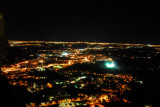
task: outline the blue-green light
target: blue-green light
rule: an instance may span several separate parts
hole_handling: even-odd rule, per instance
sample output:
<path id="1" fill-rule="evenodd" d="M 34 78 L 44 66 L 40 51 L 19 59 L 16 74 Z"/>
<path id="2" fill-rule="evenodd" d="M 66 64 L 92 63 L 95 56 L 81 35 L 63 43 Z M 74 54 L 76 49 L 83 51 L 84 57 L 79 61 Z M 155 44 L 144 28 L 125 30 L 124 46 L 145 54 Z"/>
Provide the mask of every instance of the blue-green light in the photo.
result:
<path id="1" fill-rule="evenodd" d="M 114 68 L 115 66 L 116 65 L 112 62 L 107 62 L 106 64 L 107 68 Z"/>
<path id="2" fill-rule="evenodd" d="M 63 52 L 62 55 L 65 56 L 70 55 L 66 52 Z"/>

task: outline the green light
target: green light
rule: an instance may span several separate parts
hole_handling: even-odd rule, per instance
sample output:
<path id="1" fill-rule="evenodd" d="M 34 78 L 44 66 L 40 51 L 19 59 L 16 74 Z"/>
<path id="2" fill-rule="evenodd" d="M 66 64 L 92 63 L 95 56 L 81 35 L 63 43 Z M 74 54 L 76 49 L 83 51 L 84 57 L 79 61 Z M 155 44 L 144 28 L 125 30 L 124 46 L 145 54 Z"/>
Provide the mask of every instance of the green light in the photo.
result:
<path id="1" fill-rule="evenodd" d="M 62 66 L 60 65 L 55 65 L 54 68 L 62 68 Z"/>
<path id="2" fill-rule="evenodd" d="M 81 79 L 79 78 L 77 79 L 75 80 L 78 81 Z"/>
<path id="3" fill-rule="evenodd" d="M 107 68 L 114 68 L 115 66 L 116 65 L 112 62 L 107 62 L 106 64 Z"/>

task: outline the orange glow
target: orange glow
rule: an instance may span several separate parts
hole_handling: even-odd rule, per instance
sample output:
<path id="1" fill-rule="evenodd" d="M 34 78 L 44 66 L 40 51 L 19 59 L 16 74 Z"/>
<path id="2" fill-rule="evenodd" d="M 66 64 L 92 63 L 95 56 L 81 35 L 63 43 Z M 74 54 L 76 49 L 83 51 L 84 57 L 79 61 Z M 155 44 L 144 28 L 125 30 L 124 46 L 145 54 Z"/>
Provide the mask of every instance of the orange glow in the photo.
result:
<path id="1" fill-rule="evenodd" d="M 46 87 L 51 88 L 54 86 L 50 83 L 47 83 Z"/>

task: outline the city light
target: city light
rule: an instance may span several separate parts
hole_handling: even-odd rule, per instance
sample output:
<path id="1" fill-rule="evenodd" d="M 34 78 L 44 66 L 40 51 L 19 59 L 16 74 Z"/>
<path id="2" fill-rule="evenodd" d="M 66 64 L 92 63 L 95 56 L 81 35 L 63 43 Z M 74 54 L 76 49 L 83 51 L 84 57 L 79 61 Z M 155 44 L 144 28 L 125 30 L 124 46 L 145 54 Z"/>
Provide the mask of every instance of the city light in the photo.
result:
<path id="1" fill-rule="evenodd" d="M 72 106 L 72 101 L 74 106 L 81 106 L 85 105 L 89 106 L 93 106 L 105 107 L 104 103 L 111 103 L 115 101 L 120 101 L 126 103 L 133 102 L 126 98 L 117 95 L 122 95 L 127 93 L 133 89 L 130 84 L 137 85 L 142 85 L 144 81 L 138 80 L 133 76 L 129 74 L 123 74 L 119 73 L 120 65 L 116 63 L 121 59 L 126 58 L 130 58 L 134 57 L 134 59 L 139 58 L 143 58 L 141 59 L 147 58 L 152 56 L 147 56 L 145 57 L 121 55 L 121 53 L 116 53 L 118 54 L 112 57 L 112 50 L 117 51 L 126 49 L 136 48 L 140 49 L 144 45 L 117 44 L 118 47 L 105 43 L 91 43 L 87 42 L 85 47 L 82 49 L 73 48 L 68 45 L 81 45 L 81 42 L 49 42 L 45 42 L 46 46 L 51 47 L 57 45 L 61 45 L 66 44 L 64 49 L 52 49 L 45 48 L 42 50 L 38 48 L 31 50 L 38 52 L 34 54 L 32 52 L 28 54 L 35 56 L 36 57 L 29 60 L 24 59 L 15 61 L 15 63 L 2 66 L 2 71 L 6 76 L 9 80 L 9 84 L 11 85 L 24 87 L 29 93 L 36 93 L 46 99 L 41 101 L 39 106 L 47 106 L 58 105 L 63 107 Z M 37 46 L 41 47 L 40 44 L 44 44 L 44 42 L 38 41 L 22 41 L 22 43 L 13 42 L 12 48 L 20 46 L 25 50 L 26 46 L 30 47 Z M 36 102 L 32 102 L 25 104 L 29 107 L 35 107 L 35 104 L 39 104 Z M 102 70 L 106 71 L 105 67 L 109 71 L 111 70 L 112 72 L 97 72 Z M 104 54 L 103 55 L 103 51 L 107 51 L 108 55 Z M 159 54 L 160 48 L 158 48 L 156 52 Z M 103 66 L 98 68 L 99 62 Z M 73 90 L 77 93 L 70 93 L 71 90 Z M 93 90 L 94 91 L 92 94 L 89 92 Z M 117 71 L 115 75 L 114 73 L 115 69 Z M 37 57 L 40 55 L 45 57 Z M 108 49 L 109 46 L 113 48 Z M 46 93 L 40 94 L 45 91 Z M 36 72 L 38 71 L 44 71 L 42 72 Z M 55 91 L 57 93 L 51 93 Z M 142 53 L 143 51 L 139 52 Z"/>
<path id="2" fill-rule="evenodd" d="M 70 55 L 66 52 L 63 52 L 62 55 L 65 56 Z"/>
<path id="3" fill-rule="evenodd" d="M 60 65 L 55 65 L 54 68 L 62 68 L 62 66 Z"/>
<path id="4" fill-rule="evenodd" d="M 116 65 L 112 62 L 107 62 L 106 64 L 107 68 L 114 68 L 115 66 Z"/>

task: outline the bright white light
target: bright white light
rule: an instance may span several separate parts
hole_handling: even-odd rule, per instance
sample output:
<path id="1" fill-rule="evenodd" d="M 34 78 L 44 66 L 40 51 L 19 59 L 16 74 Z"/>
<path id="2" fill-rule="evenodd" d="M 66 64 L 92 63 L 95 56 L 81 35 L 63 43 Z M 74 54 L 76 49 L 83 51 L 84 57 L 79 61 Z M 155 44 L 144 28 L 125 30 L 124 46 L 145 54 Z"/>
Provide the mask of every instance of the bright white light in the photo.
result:
<path id="1" fill-rule="evenodd" d="M 112 68 L 116 66 L 115 65 L 114 63 L 106 63 L 106 65 L 108 68 Z"/>
<path id="2" fill-rule="evenodd" d="M 69 53 L 65 52 L 61 54 L 64 56 L 67 56 L 68 54 Z"/>
<path id="3" fill-rule="evenodd" d="M 81 76 L 81 79 L 85 79 L 86 77 L 87 76 L 83 76 L 82 78 Z"/>
<path id="4" fill-rule="evenodd" d="M 151 46 L 151 44 L 147 44 L 147 46 Z"/>

